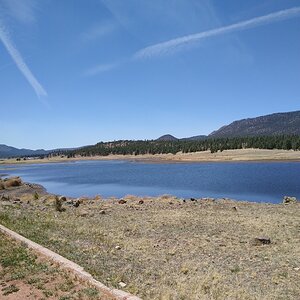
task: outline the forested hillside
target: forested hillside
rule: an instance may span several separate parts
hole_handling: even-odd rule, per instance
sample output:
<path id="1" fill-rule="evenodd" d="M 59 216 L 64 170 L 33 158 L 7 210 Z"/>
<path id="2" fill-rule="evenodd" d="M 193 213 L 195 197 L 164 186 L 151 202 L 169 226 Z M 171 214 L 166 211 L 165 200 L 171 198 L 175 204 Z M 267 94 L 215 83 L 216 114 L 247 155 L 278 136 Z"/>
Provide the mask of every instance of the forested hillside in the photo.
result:
<path id="1" fill-rule="evenodd" d="M 81 155 L 84 156 L 92 156 L 97 155 L 106 156 L 110 154 L 119 154 L 124 155 L 129 154 L 133 155 L 146 154 L 156 154 L 171 153 L 175 154 L 181 151 L 185 153 L 210 150 L 213 153 L 219 151 L 234 149 L 250 148 L 269 149 L 300 150 L 300 136 L 263 136 L 259 137 L 248 137 L 226 138 L 212 138 L 204 140 L 194 141 L 187 140 L 167 141 L 148 140 L 144 141 L 132 141 L 128 140 L 111 142 L 102 142 L 93 146 L 89 146 L 69 152 L 69 156 Z"/>

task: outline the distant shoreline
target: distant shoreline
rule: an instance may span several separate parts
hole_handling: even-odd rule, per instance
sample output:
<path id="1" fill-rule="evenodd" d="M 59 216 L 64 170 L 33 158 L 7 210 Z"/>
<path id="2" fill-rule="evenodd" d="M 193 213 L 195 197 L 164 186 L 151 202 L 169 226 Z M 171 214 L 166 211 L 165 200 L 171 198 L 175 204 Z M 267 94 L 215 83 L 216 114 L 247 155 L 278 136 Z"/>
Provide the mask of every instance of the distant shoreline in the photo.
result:
<path id="1" fill-rule="evenodd" d="M 113 155 L 103 156 L 81 157 L 80 156 L 72 158 L 62 157 L 58 157 L 39 159 L 30 159 L 17 161 L 16 159 L 4 159 L 0 161 L 0 165 L 9 164 L 9 165 L 24 164 L 56 163 L 60 163 L 82 161 L 101 160 L 105 161 L 112 160 L 125 160 L 137 162 L 160 163 L 177 163 L 214 162 L 300 162 L 300 151 L 286 150 L 276 150 L 254 149 L 239 149 L 237 150 L 224 150 L 223 152 L 211 153 L 210 151 L 206 151 L 189 153 L 165 154 L 158 154 L 132 155 Z"/>

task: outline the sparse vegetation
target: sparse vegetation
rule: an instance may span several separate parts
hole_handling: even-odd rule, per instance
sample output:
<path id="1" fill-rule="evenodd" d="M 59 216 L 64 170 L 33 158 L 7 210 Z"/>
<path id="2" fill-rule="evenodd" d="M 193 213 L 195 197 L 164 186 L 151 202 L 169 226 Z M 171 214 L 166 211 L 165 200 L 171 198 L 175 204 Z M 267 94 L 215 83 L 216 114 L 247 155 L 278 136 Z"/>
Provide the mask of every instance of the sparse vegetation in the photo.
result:
<path id="1" fill-rule="evenodd" d="M 4 296 L 6 296 L 12 293 L 18 292 L 19 291 L 19 287 L 18 289 L 15 285 L 12 285 L 5 287 L 2 289 L 3 295 Z"/>
<path id="2" fill-rule="evenodd" d="M 39 199 L 39 195 L 35 190 L 34 195 L 34 200 L 38 200 Z"/>
<path id="3" fill-rule="evenodd" d="M 65 211 L 65 208 L 61 205 L 63 205 L 63 201 L 60 197 L 56 196 L 55 198 L 54 207 L 55 205 L 55 210 L 59 212 L 61 212 Z"/>
<path id="4" fill-rule="evenodd" d="M 66 299 L 79 300 L 98 299 L 109 300 L 109 297 L 103 297 L 98 291 L 78 282 L 70 277 L 70 275 L 61 270 L 50 262 L 38 257 L 22 245 L 19 244 L 0 233 L 0 299 L 5 300 L 7 295 L 16 294 L 17 299 L 41 299 L 47 298 L 56 299 Z"/>

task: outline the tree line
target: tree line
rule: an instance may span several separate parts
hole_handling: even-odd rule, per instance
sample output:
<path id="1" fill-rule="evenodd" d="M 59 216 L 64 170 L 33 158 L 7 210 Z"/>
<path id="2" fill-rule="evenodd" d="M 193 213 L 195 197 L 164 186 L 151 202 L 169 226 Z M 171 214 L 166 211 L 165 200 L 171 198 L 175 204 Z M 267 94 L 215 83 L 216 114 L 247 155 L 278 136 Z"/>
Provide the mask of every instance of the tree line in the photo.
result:
<path id="1" fill-rule="evenodd" d="M 220 151 L 238 149 L 254 148 L 259 149 L 274 149 L 293 150 L 297 151 L 300 150 L 300 136 L 290 136 L 282 135 L 280 136 L 268 136 L 246 137 L 222 138 L 209 138 L 202 140 L 184 140 L 168 141 L 146 140 L 132 141 L 134 140 L 123 140 L 111 142 L 101 142 L 96 144 L 96 145 L 83 147 L 72 151 L 65 152 L 69 157 L 73 157 L 77 155 L 86 156 L 96 156 L 94 155 L 106 156 L 112 154 L 126 155 L 155 154 L 166 154 L 170 153 L 175 154 L 179 152 L 188 153 L 202 151 L 209 151 L 213 153 Z"/>

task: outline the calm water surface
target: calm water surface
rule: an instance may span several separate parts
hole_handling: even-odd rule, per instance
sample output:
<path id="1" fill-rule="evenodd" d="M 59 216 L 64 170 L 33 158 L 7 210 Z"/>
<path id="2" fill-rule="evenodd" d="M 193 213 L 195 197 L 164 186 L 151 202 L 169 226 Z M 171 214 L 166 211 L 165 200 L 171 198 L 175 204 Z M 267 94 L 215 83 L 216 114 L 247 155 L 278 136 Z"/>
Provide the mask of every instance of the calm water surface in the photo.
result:
<path id="1" fill-rule="evenodd" d="M 285 162 L 267 163 L 263 162 L 255 163 L 167 163 L 155 164 L 125 161 L 78 161 L 80 162 L 8 166 L 0 166 L 0 173 L 4 174 L 21 176 L 26 181 L 42 184 L 49 192 L 77 197 L 82 195 L 93 196 L 97 194 L 107 197 L 112 196 L 121 197 L 128 194 L 144 196 L 155 196 L 165 194 L 171 194 L 180 197 L 226 197 L 241 200 L 280 203 L 284 195 L 290 195 L 300 198 L 300 162 Z"/>

